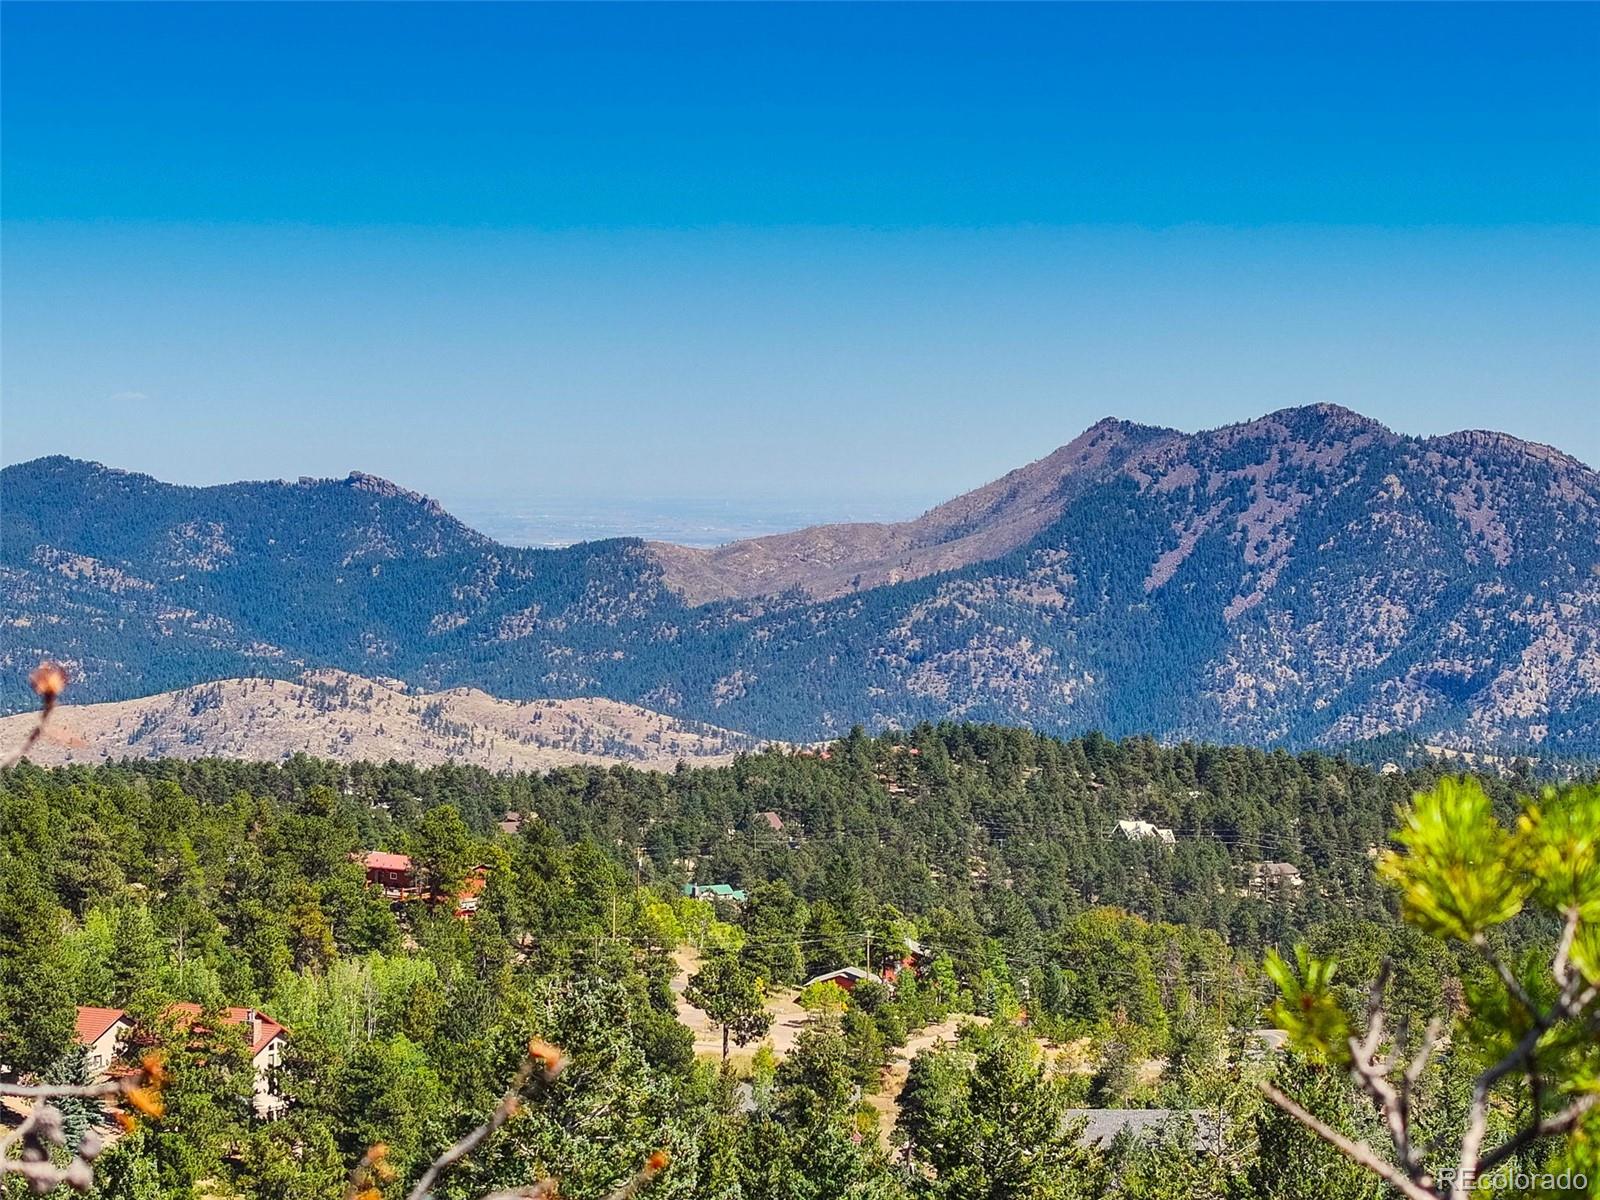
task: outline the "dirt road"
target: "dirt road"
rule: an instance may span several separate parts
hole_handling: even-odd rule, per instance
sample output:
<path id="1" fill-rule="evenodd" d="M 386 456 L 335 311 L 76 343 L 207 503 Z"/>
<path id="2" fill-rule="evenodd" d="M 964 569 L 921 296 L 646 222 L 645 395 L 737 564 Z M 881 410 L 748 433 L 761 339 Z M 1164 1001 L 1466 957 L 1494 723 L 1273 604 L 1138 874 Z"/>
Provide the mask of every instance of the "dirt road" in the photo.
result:
<path id="1" fill-rule="evenodd" d="M 770 995 L 766 1007 L 773 1017 L 771 1029 L 763 1043 L 754 1043 L 745 1047 L 730 1046 L 730 1062 L 747 1068 L 761 1044 L 770 1045 L 780 1060 L 792 1051 L 796 1040 L 807 1019 L 807 1013 L 796 1003 L 797 989 L 785 988 L 776 990 Z M 691 947 L 683 947 L 674 954 L 678 969 L 670 985 L 675 995 L 678 1019 L 694 1034 L 695 1055 L 720 1059 L 722 1047 L 722 1031 L 701 1012 L 682 997 L 690 976 L 700 968 L 701 956 Z"/>
<path id="2" fill-rule="evenodd" d="M 897 1050 L 883 1074 L 879 1090 L 865 1099 L 879 1113 L 879 1133 L 885 1144 L 899 1113 L 899 1097 L 908 1076 L 910 1063 L 919 1052 L 941 1043 L 953 1041 L 962 1023 L 986 1024 L 990 1018 L 957 1013 L 936 1024 L 920 1029 L 909 1036 L 906 1044 Z M 774 1020 L 765 1041 L 744 1047 L 730 1047 L 730 1063 L 747 1069 L 760 1045 L 769 1045 L 780 1060 L 791 1052 L 809 1016 L 796 1002 L 797 989 L 787 988 L 775 991 L 766 1005 Z M 721 1059 L 722 1032 L 705 1014 L 682 998 L 690 976 L 699 969 L 702 958 L 692 947 L 681 948 L 674 954 L 678 969 L 671 983 L 676 1000 L 678 1020 L 693 1032 L 696 1056 Z"/>

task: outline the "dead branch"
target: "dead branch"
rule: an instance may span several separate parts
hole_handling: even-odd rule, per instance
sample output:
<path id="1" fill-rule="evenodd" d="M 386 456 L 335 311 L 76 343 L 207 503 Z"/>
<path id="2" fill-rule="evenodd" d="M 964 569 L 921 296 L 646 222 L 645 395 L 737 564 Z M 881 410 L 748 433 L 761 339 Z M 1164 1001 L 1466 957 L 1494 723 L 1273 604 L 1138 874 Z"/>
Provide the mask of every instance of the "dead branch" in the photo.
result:
<path id="1" fill-rule="evenodd" d="M 0 1176 L 10 1174 L 22 1177 L 35 1194 L 44 1194 L 62 1185 L 84 1193 L 93 1189 L 93 1164 L 107 1146 L 105 1140 L 93 1129 L 84 1136 L 66 1165 L 56 1164 L 53 1151 L 66 1149 L 67 1140 L 63 1114 L 51 1101 L 73 1098 L 124 1101 L 146 1116 L 160 1116 L 163 1110 L 160 1092 L 168 1077 L 158 1055 L 147 1055 L 139 1069 L 123 1077 L 85 1085 L 63 1084 L 24 1085 L 0 1082 L 0 1095 L 35 1101 L 31 1109 L 16 1128 L 0 1140 Z M 133 1126 L 133 1117 L 120 1109 L 115 1114 L 126 1129 Z"/>
<path id="2" fill-rule="evenodd" d="M 528 1052 L 509 1088 L 486 1120 L 455 1142 L 430 1163 L 409 1194 L 407 1200 L 428 1200 L 439 1177 L 474 1151 L 505 1124 L 520 1108 L 526 1091 L 534 1084 L 549 1086 L 569 1063 L 559 1049 L 537 1038 L 529 1043 Z M 353 1170 L 345 1200 L 375 1200 L 379 1193 L 372 1185 L 381 1178 L 386 1147 L 372 1147 Z M 631 1178 L 606 1196 L 605 1200 L 630 1200 L 668 1165 L 669 1158 L 665 1150 L 657 1150 Z M 554 1200 L 558 1193 L 559 1181 L 548 1177 L 535 1182 L 485 1194 L 480 1200 Z"/>
<path id="3" fill-rule="evenodd" d="M 0 769 L 13 766 L 22 760 L 43 735 L 60 696 L 67 687 L 69 680 L 66 670 L 54 661 L 45 660 L 29 676 L 30 687 L 40 699 L 40 707 L 36 721 L 21 746 L 0 761 Z"/>
<path id="4" fill-rule="evenodd" d="M 1464 1135 L 1452 1196 L 1466 1196 L 1481 1167 L 1481 1143 L 1487 1132 L 1489 1095 L 1494 1085 L 1511 1072 L 1531 1062 L 1544 1035 L 1555 1023 L 1580 1016 L 1600 993 L 1600 987 L 1581 988 L 1584 981 L 1582 975 L 1572 974 L 1549 1013 L 1535 1013 L 1536 1019 L 1531 1028 L 1501 1060 L 1485 1070 L 1475 1082 L 1467 1126 Z M 1541 1123 L 1535 1113 L 1535 1129 Z"/>
<path id="5" fill-rule="evenodd" d="M 524 1090 L 536 1080 L 546 1085 L 553 1083 L 567 1064 L 567 1060 L 556 1047 L 536 1039 L 529 1043 L 528 1052 L 508 1089 L 487 1120 L 442 1152 L 427 1168 L 409 1194 L 408 1200 L 427 1200 L 441 1174 L 463 1159 L 500 1128 L 520 1107 Z"/>
<path id="6" fill-rule="evenodd" d="M 1439 1021 L 1431 1021 L 1419 1047 L 1402 1069 L 1396 1085 L 1393 1075 L 1408 1037 L 1408 1026 L 1402 1021 L 1397 1042 L 1388 1057 L 1379 1057 L 1385 1038 L 1384 995 L 1391 969 L 1386 962 L 1372 986 L 1364 1034 L 1349 1036 L 1350 1072 L 1357 1086 L 1375 1102 L 1392 1142 L 1399 1164 L 1389 1163 L 1368 1144 L 1354 1141 L 1331 1128 L 1268 1083 L 1261 1086 L 1268 1099 L 1357 1164 L 1368 1168 L 1412 1200 L 1464 1200 L 1479 1177 L 1544 1138 L 1568 1133 L 1600 1103 L 1600 1094 L 1584 1095 L 1550 1118 L 1539 1115 L 1543 1094 L 1535 1057 L 1542 1039 L 1563 1021 L 1581 1019 L 1600 994 L 1600 986 L 1586 986 L 1583 977 L 1568 967 L 1577 924 L 1577 915 L 1570 912 L 1552 966 L 1563 991 L 1547 1011 L 1534 1004 L 1517 980 L 1484 943 L 1478 949 L 1495 968 L 1509 990 L 1529 1012 L 1530 1028 L 1500 1060 L 1483 1071 L 1476 1079 L 1456 1169 L 1445 1192 L 1436 1188 L 1426 1169 L 1423 1152 L 1412 1139 L 1411 1100 L 1441 1034 Z M 1486 1155 L 1481 1148 L 1488 1126 L 1490 1096 L 1496 1084 L 1519 1069 L 1527 1071 L 1534 1100 L 1532 1123 Z"/>
<path id="7" fill-rule="evenodd" d="M 1352 1161 L 1374 1172 L 1411 1200 L 1439 1200 L 1438 1193 L 1414 1181 L 1399 1169 L 1385 1160 L 1366 1143 L 1355 1141 L 1337 1132 L 1269 1083 L 1262 1083 L 1262 1090 L 1269 1100 L 1338 1150 Z"/>
<path id="8" fill-rule="evenodd" d="M 1592 1093 L 1582 1097 L 1560 1112 L 1525 1129 L 1480 1160 L 1477 1169 L 1479 1173 L 1488 1173 L 1541 1138 L 1560 1135 L 1572 1131 L 1587 1113 L 1600 1104 L 1600 1093 Z"/>
<path id="9" fill-rule="evenodd" d="M 1567 985 L 1570 971 L 1570 954 L 1579 923 L 1579 909 L 1571 908 L 1565 915 L 1565 920 L 1556 955 L 1553 962 L 1553 972 L 1557 986 L 1563 988 Z"/>

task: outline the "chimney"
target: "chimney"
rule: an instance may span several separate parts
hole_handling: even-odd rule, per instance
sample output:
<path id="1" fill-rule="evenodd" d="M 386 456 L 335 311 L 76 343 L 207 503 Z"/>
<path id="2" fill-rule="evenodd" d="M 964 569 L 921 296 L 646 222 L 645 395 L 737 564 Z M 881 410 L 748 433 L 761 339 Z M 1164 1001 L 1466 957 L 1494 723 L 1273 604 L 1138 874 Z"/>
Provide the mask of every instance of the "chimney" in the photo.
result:
<path id="1" fill-rule="evenodd" d="M 252 1007 L 246 1010 L 246 1023 L 250 1045 L 253 1050 L 260 1036 L 260 1016 L 258 1010 Z"/>

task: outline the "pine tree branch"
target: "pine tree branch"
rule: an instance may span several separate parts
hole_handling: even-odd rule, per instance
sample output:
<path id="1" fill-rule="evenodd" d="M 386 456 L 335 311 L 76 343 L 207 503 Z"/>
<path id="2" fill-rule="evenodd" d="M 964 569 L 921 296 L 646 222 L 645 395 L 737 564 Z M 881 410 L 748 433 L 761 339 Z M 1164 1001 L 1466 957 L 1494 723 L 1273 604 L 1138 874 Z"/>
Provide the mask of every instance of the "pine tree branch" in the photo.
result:
<path id="1" fill-rule="evenodd" d="M 1600 994 L 1600 987 L 1594 986 L 1581 990 L 1584 981 L 1581 975 L 1574 974 L 1568 980 L 1561 994 L 1547 1014 L 1535 1013 L 1535 1023 L 1503 1058 L 1480 1074 L 1475 1084 L 1451 1196 L 1467 1196 L 1480 1169 L 1481 1145 L 1487 1132 L 1489 1095 L 1495 1083 L 1531 1059 L 1546 1031 L 1561 1020 L 1579 1017 Z"/>

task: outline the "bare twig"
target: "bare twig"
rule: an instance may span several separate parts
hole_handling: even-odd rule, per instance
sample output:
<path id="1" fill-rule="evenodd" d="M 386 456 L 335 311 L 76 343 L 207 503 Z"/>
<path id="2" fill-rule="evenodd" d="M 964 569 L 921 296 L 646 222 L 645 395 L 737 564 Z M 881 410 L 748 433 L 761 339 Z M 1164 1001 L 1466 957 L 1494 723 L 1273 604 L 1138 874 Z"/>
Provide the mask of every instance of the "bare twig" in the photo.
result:
<path id="1" fill-rule="evenodd" d="M 119 1099 L 148 1116 L 160 1116 L 163 1110 L 160 1091 L 168 1078 L 158 1054 L 146 1055 L 139 1069 L 123 1077 L 83 1085 L 69 1084 L 24 1085 L 0 1082 L 0 1095 L 35 1101 L 31 1109 L 17 1127 L 0 1140 L 0 1176 L 14 1174 L 26 1180 L 33 1191 L 42 1194 L 63 1185 L 84 1193 L 94 1188 L 93 1164 L 105 1148 L 105 1140 L 92 1130 L 83 1137 L 66 1165 L 57 1165 L 51 1151 L 68 1146 L 62 1111 L 51 1102 L 66 1099 Z M 116 1116 L 131 1129 L 134 1120 L 123 1111 Z"/>
<path id="2" fill-rule="evenodd" d="M 1475 1083 L 1452 1192 L 1455 1197 L 1467 1195 L 1480 1168 L 1482 1142 L 1487 1132 L 1489 1096 L 1494 1084 L 1532 1059 L 1543 1036 L 1555 1023 L 1580 1016 L 1600 993 L 1600 987 L 1592 986 L 1582 991 L 1582 975 L 1573 974 L 1569 978 L 1560 995 L 1548 1013 L 1535 1013 L 1536 1020 L 1531 1028 L 1504 1057 L 1481 1073 Z M 1539 1124 L 1539 1115 L 1534 1113 L 1535 1127 Z"/>
<path id="3" fill-rule="evenodd" d="M 1560 1112 L 1525 1129 L 1481 1159 L 1477 1167 L 1480 1174 L 1489 1172 L 1540 1139 L 1570 1132 L 1586 1114 L 1600 1104 L 1600 1093 L 1590 1093 L 1575 1101 Z"/>
<path id="4" fill-rule="evenodd" d="M 1438 1192 L 1413 1180 L 1404 1172 L 1384 1159 L 1366 1143 L 1355 1141 L 1336 1131 L 1269 1083 L 1262 1083 L 1262 1091 L 1269 1100 L 1338 1150 L 1352 1161 L 1371 1170 L 1411 1200 L 1439 1200 Z"/>
<path id="5" fill-rule="evenodd" d="M 506 1093 L 485 1122 L 475 1128 L 440 1154 L 427 1168 L 409 1194 L 407 1200 L 427 1200 L 440 1175 L 467 1156 L 503 1125 L 520 1107 L 523 1091 L 535 1078 L 547 1084 L 556 1079 L 568 1062 L 557 1048 L 536 1039 L 529 1043 L 528 1052 Z"/>
<path id="6" fill-rule="evenodd" d="M 605 1200 L 628 1200 L 639 1192 L 667 1166 L 669 1159 L 665 1150 L 658 1150 L 651 1154 L 642 1168 L 628 1181 L 605 1197 Z"/>
<path id="7" fill-rule="evenodd" d="M 1579 910 L 1575 907 L 1567 911 L 1562 934 L 1558 946 L 1557 952 L 1553 962 L 1553 972 L 1557 986 L 1565 988 L 1570 970 L 1570 954 L 1579 922 Z"/>
<path id="8" fill-rule="evenodd" d="M 505 1124 L 519 1109 L 525 1092 L 531 1083 L 551 1084 L 569 1063 L 558 1048 L 537 1039 L 530 1042 L 527 1055 L 508 1089 L 487 1120 L 447 1148 L 426 1169 L 409 1194 L 407 1200 L 428 1200 L 441 1174 L 464 1159 Z M 606 1196 L 604 1200 L 630 1200 L 665 1168 L 670 1160 L 665 1150 L 656 1150 L 633 1176 Z M 380 1169 L 385 1148 L 376 1146 L 367 1153 L 352 1173 L 346 1200 L 364 1200 L 378 1193 L 366 1190 Z M 554 1200 L 558 1193 L 559 1181 L 549 1178 L 485 1194 L 480 1200 Z"/>
<path id="9" fill-rule="evenodd" d="M 555 1200 L 559 1184 L 553 1179 L 547 1178 L 533 1184 L 486 1194 L 479 1200 Z"/>
<path id="10" fill-rule="evenodd" d="M 1425 1153 L 1412 1140 L 1411 1100 L 1440 1036 L 1440 1022 L 1431 1021 L 1420 1045 L 1394 1081 L 1394 1072 L 1410 1028 L 1403 1020 L 1396 1045 L 1388 1057 L 1379 1057 L 1385 1038 L 1384 994 L 1390 971 L 1386 962 L 1371 990 L 1367 1022 L 1362 1036 L 1350 1035 L 1351 1073 L 1358 1086 L 1374 1100 L 1394 1145 L 1397 1163 L 1389 1163 L 1370 1146 L 1338 1133 L 1268 1083 L 1261 1086 L 1267 1098 L 1354 1162 L 1374 1172 L 1412 1200 L 1461 1200 L 1469 1195 L 1479 1177 L 1542 1138 L 1567 1133 L 1600 1104 L 1600 1094 L 1582 1096 L 1556 1115 L 1542 1118 L 1542 1083 L 1535 1058 L 1542 1039 L 1562 1022 L 1593 1020 L 1600 1012 L 1585 1015 L 1600 996 L 1600 985 L 1587 986 L 1581 975 L 1566 968 L 1577 921 L 1570 915 L 1553 965 L 1563 990 L 1547 1011 L 1536 1006 L 1487 947 L 1480 947 L 1515 995 L 1525 1000 L 1531 1026 L 1502 1058 L 1479 1074 L 1475 1084 L 1457 1164 L 1446 1191 L 1437 1189 L 1425 1166 Z M 1519 1069 L 1527 1072 L 1533 1097 L 1532 1123 L 1487 1155 L 1481 1150 L 1488 1126 L 1490 1096 L 1497 1083 Z"/>
<path id="11" fill-rule="evenodd" d="M 1383 999 L 1393 967 L 1386 959 L 1370 989 L 1366 1033 L 1360 1040 L 1353 1036 L 1349 1040 L 1352 1074 L 1358 1084 L 1374 1101 L 1383 1119 L 1401 1166 L 1409 1179 L 1424 1185 L 1429 1183 L 1422 1155 L 1413 1143 L 1410 1118 L 1411 1094 L 1431 1052 L 1436 1027 L 1431 1025 L 1422 1050 L 1403 1072 L 1398 1090 L 1389 1078 L 1394 1066 L 1393 1058 L 1379 1058 L 1379 1051 L 1384 1041 L 1386 1016 Z M 1403 1046 L 1408 1040 L 1409 1024 L 1403 1021 L 1398 1042 Z"/>

